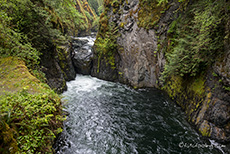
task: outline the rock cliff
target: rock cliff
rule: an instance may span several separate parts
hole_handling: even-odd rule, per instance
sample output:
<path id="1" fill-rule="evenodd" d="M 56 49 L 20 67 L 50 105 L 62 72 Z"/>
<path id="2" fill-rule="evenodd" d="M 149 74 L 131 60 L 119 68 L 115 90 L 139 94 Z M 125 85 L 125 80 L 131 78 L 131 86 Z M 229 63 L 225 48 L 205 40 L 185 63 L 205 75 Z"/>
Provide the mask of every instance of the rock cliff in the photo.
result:
<path id="1" fill-rule="evenodd" d="M 164 40 L 167 36 L 167 31 L 170 24 L 177 16 L 176 11 L 179 7 L 179 3 L 171 4 L 171 6 L 165 13 L 159 12 L 153 12 L 160 14 L 162 16 L 159 20 L 158 27 L 160 28 L 154 29 L 147 29 L 142 26 L 141 28 L 138 18 L 138 14 L 140 10 L 140 5 L 138 0 L 134 0 L 132 1 L 122 1 L 119 5 L 114 2 L 110 2 L 107 6 L 108 11 L 106 16 L 109 17 L 108 27 L 110 23 L 114 25 L 119 28 L 118 29 L 120 35 L 116 38 L 116 42 L 118 46 L 117 52 L 114 56 L 116 61 L 115 63 L 116 67 L 110 71 L 105 71 L 111 68 L 108 62 L 99 59 L 97 50 L 95 52 L 94 57 L 94 66 L 92 70 L 92 75 L 104 79 L 110 79 L 111 81 L 111 76 L 114 76 L 113 79 L 132 86 L 137 88 L 146 87 L 156 87 L 165 62 L 164 54 L 158 50 L 158 44 L 159 40 Z M 101 36 L 100 32 L 105 29 L 101 24 L 99 31 L 98 37 L 102 37 Z M 114 12 L 114 7 L 118 10 Z M 100 65 L 96 64 L 100 63 Z M 97 39 L 96 42 L 97 45 Z"/>
<path id="2" fill-rule="evenodd" d="M 41 58 L 41 62 L 42 70 L 45 74 L 47 81 L 48 85 L 58 93 L 62 93 L 63 91 L 67 89 L 66 82 L 67 81 L 69 81 L 75 79 L 76 73 L 74 67 L 72 63 L 71 54 L 71 46 L 67 44 L 63 45 L 62 45 L 55 47 L 54 47 L 50 50 L 53 52 L 46 52 L 42 54 Z"/>
<path id="3" fill-rule="evenodd" d="M 201 134 L 221 142 L 230 143 L 230 79 L 229 70 L 230 66 L 229 43 L 229 22 L 226 23 L 224 19 L 219 21 L 219 23 L 213 23 L 208 26 L 213 25 L 212 29 L 216 29 L 223 32 L 218 37 L 210 34 L 214 34 L 214 32 L 206 34 L 201 31 L 196 35 L 195 27 L 190 33 L 195 39 L 199 39 L 203 37 L 203 41 L 207 38 L 218 38 L 223 45 L 223 48 L 220 47 L 212 48 L 205 47 L 205 43 L 199 46 L 199 50 L 204 50 L 200 56 L 197 52 L 192 53 L 180 58 L 178 55 L 184 54 L 184 52 L 177 54 L 181 63 L 177 61 L 174 65 L 170 65 L 168 68 L 176 67 L 174 71 L 164 79 L 165 66 L 171 64 L 170 58 L 175 60 L 176 58 L 168 56 L 174 52 L 180 43 L 175 38 L 176 33 L 171 32 L 176 25 L 175 21 L 182 24 L 178 28 L 182 27 L 189 28 L 189 24 L 193 21 L 199 25 L 199 20 L 195 17 L 206 13 L 195 9 L 196 3 L 205 4 L 206 11 L 211 8 L 219 8 L 214 5 L 210 7 L 207 2 L 202 0 L 196 1 L 171 1 L 160 4 L 156 1 L 131 0 L 111 1 L 107 0 L 105 3 L 105 11 L 101 16 L 99 30 L 93 51 L 94 53 L 93 66 L 91 74 L 102 79 L 113 81 L 118 81 L 132 86 L 136 88 L 147 87 L 156 87 L 165 90 L 169 95 L 173 99 L 179 104 L 186 113 L 189 122 L 194 125 Z M 213 54 L 212 56 L 202 55 L 206 50 L 212 54 L 212 50 L 216 52 L 221 49 L 221 54 Z M 186 65 L 193 64 L 192 59 L 197 60 L 191 70 L 186 70 Z M 184 43 L 196 42 L 188 36 L 188 41 Z M 182 69 L 178 70 L 176 66 L 182 64 Z M 229 14 L 229 9 L 225 9 L 225 14 Z M 183 31 L 179 33 L 185 34 L 187 32 Z M 229 3 L 223 4 L 229 7 Z M 189 14 L 193 11 L 195 12 L 193 15 Z M 186 51 L 190 49 L 186 45 Z M 186 17 L 190 21 L 186 22 Z M 189 62 L 185 64 L 187 58 Z M 195 43 L 190 46 L 196 46 Z M 181 71 L 185 68 L 184 72 Z"/>

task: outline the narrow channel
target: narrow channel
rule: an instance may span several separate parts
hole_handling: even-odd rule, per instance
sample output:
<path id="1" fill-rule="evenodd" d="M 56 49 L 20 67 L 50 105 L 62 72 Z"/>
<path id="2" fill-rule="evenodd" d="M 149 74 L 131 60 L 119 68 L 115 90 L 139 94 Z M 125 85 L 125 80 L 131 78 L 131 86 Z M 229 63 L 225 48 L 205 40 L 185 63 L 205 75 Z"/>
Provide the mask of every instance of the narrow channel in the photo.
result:
<path id="1" fill-rule="evenodd" d="M 181 109 L 174 104 L 163 92 L 155 89 L 145 89 L 135 90 L 121 84 L 100 80 L 89 76 L 77 75 L 75 80 L 67 83 L 68 89 L 63 95 L 68 102 L 65 106 L 66 110 L 69 114 L 67 120 L 64 124 L 64 130 L 57 140 L 55 148 L 57 154 L 156 154 L 170 154 L 174 153 L 189 154 L 215 154 L 222 153 L 220 149 L 216 148 L 212 142 L 202 139 L 196 131 L 189 125 L 185 119 L 185 115 L 181 111 Z"/>

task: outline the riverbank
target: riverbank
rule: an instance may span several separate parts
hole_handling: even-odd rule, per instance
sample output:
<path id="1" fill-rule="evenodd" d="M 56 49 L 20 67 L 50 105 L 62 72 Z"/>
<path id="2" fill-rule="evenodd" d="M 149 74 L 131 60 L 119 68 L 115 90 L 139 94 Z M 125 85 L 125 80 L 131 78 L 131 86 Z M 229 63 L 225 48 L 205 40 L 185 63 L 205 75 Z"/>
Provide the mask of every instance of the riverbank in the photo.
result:
<path id="1" fill-rule="evenodd" d="M 230 85 L 230 73 L 229 69 L 230 65 L 230 41 L 229 32 L 230 28 L 229 17 L 230 11 L 229 9 L 230 3 L 225 1 L 221 2 L 201 0 L 195 1 L 159 1 L 129 0 L 125 1 L 108 1 L 105 5 L 105 11 L 101 16 L 99 29 L 94 48 L 93 66 L 91 71 L 91 75 L 105 80 L 114 81 L 118 81 L 136 88 L 156 87 L 165 90 L 169 95 L 186 113 L 188 121 L 204 136 L 226 144 L 230 144 L 230 93 L 229 89 Z"/>
<path id="2" fill-rule="evenodd" d="M 50 89 L 48 85 L 40 81 L 40 80 L 30 73 L 24 62 L 15 57 L 9 57 L 5 58 L 1 57 L 0 60 L 0 72 L 1 76 L 0 89 L 0 105 L 1 103 L 0 112 L 0 153 L 6 154 L 19 152 L 20 153 L 24 152 L 28 154 L 33 153 L 53 153 L 52 145 L 56 135 L 62 131 L 62 127 L 64 119 L 62 115 L 62 107 L 61 100 L 60 96 Z"/>

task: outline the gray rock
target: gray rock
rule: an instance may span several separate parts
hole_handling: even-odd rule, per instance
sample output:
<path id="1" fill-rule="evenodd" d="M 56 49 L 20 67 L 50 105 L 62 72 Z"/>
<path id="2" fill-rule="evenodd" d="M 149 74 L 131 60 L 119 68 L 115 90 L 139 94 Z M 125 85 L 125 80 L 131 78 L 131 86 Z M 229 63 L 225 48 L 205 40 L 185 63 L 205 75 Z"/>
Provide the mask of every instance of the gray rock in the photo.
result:
<path id="1" fill-rule="evenodd" d="M 91 50 L 93 44 L 92 43 L 92 39 L 94 38 L 88 37 L 84 37 L 82 38 L 77 38 L 73 39 L 73 43 L 77 44 L 78 45 L 73 45 L 74 53 L 73 51 L 72 59 L 76 72 L 81 74 L 88 75 L 90 74 L 92 65 L 92 60 L 93 54 Z"/>
<path id="2" fill-rule="evenodd" d="M 56 55 L 58 53 L 49 53 L 51 52 L 44 54 L 41 56 L 41 60 L 42 70 L 45 74 L 47 81 L 48 85 L 58 93 L 62 93 L 63 91 L 67 90 L 66 82 L 64 76 L 63 72 L 60 66 L 57 61 L 58 61 L 58 57 L 51 54 L 55 54 Z"/>
<path id="3" fill-rule="evenodd" d="M 92 62 L 91 64 L 93 55 L 91 51 L 92 50 L 81 49 L 79 50 L 75 50 L 75 54 L 73 58 L 73 62 L 76 70 L 77 72 L 78 73 L 86 75 L 89 75 L 91 70 Z"/>
<path id="4" fill-rule="evenodd" d="M 216 62 L 213 68 L 215 73 L 221 77 L 221 79 L 223 82 L 225 86 L 230 87 L 230 48 L 229 46 L 229 50 L 225 55 L 222 61 L 220 61 Z"/>
<path id="5" fill-rule="evenodd" d="M 100 68 L 99 68 L 102 72 L 96 71 L 98 63 L 95 55 L 93 75 L 102 78 L 106 80 L 111 80 L 111 76 L 116 76 L 118 73 L 118 79 L 114 79 L 126 84 L 139 88 L 144 87 L 157 87 L 157 85 L 160 75 L 163 70 L 165 63 L 165 58 L 163 52 L 157 50 L 158 37 L 155 29 L 146 30 L 137 26 L 138 18 L 138 12 L 138 8 L 139 0 L 128 0 L 123 2 L 124 3 L 120 7 L 122 11 L 121 15 L 117 12 L 113 13 L 112 10 L 108 13 L 110 16 L 109 22 L 115 21 L 118 26 L 122 24 L 125 26 L 119 28 L 120 37 L 117 38 L 117 45 L 123 48 L 121 50 L 120 48 L 115 56 L 116 58 L 121 60 L 116 60 L 116 69 L 110 72 L 114 73 L 107 72 L 102 75 L 103 70 L 107 70 L 109 66 L 100 61 Z M 175 4 L 172 8 L 171 6 L 168 11 L 162 17 L 159 22 L 159 27 L 165 27 L 163 28 L 158 28 L 162 30 L 161 31 L 162 39 L 165 39 L 169 25 L 173 21 L 174 11 L 180 6 Z M 113 71 L 117 71 L 116 73 Z M 129 15 L 132 14 L 132 16 Z"/>

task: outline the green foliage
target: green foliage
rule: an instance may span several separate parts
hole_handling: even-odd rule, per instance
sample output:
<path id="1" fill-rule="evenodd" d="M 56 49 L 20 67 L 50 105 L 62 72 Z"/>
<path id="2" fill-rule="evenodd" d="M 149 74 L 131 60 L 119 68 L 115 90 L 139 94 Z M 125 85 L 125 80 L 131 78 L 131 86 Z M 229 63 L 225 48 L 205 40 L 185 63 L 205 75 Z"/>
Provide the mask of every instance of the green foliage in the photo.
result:
<path id="1" fill-rule="evenodd" d="M 14 136 L 18 144 L 20 154 L 21 153 L 34 153 L 43 152 L 43 153 L 47 152 L 52 153 L 52 147 L 47 147 L 47 145 L 51 145 L 51 143 L 54 139 L 56 134 L 60 132 L 60 127 L 63 125 L 61 124 L 64 119 L 61 115 L 60 117 L 61 110 L 60 105 L 61 101 L 57 94 L 50 90 L 48 90 L 44 93 L 34 94 L 33 95 L 27 92 L 25 87 L 23 90 L 17 93 L 11 93 L 4 95 L 0 95 L 0 101 L 1 105 L 0 110 L 1 122 L 5 121 L 9 126 L 17 132 Z"/>
<path id="2" fill-rule="evenodd" d="M 99 64 L 102 57 L 109 63 L 112 69 L 115 69 L 115 60 L 114 56 L 115 52 L 116 51 L 118 46 L 116 42 L 118 40 L 116 40 L 119 35 L 118 31 L 118 27 L 113 23 L 110 24 L 112 25 L 108 25 L 108 31 L 104 34 L 100 33 L 98 36 L 96 41 L 95 42 L 96 49 L 98 57 L 98 70 L 99 68 Z"/>
<path id="3" fill-rule="evenodd" d="M 93 21 L 92 26 L 93 28 L 94 26 L 96 30 L 98 30 L 100 17 L 95 17 L 97 18 Z"/>
<path id="4" fill-rule="evenodd" d="M 165 3 L 168 3 L 168 0 L 156 0 L 159 6 L 160 5 L 161 5 Z"/>
<path id="5" fill-rule="evenodd" d="M 89 12 L 85 11 L 86 16 L 88 19 L 89 20 L 93 20 L 93 18 L 90 14 Z"/>
<path id="6" fill-rule="evenodd" d="M 0 153 L 14 153 L 19 150 L 20 154 L 21 152 L 30 153 L 47 152 L 51 153 L 52 143 L 53 139 L 55 138 L 54 134 L 56 135 L 61 129 L 63 120 L 61 108 L 62 108 L 61 103 L 60 97 L 56 94 L 50 88 L 47 84 L 43 83 L 32 75 L 31 74 L 23 61 L 17 58 L 13 57 L 9 57 L 5 58 L 0 58 L 0 72 L 1 76 L 0 89 L 0 147 Z M 34 70 L 33 73 L 45 80 L 44 75 L 38 71 Z"/>
<path id="7" fill-rule="evenodd" d="M 39 53 L 36 49 L 32 47 L 32 45 L 29 41 L 28 37 L 19 31 L 17 27 L 18 27 L 17 22 L 16 25 L 13 24 L 15 19 L 16 18 L 12 17 L 12 12 L 16 11 L 20 11 L 17 9 L 19 9 L 16 4 L 10 1 L 0 0 L 1 5 L 2 4 L 0 12 L 0 55 L 3 55 L 7 56 L 11 55 L 20 57 L 24 60 L 29 64 L 34 65 L 38 63 L 39 57 Z M 25 3 L 21 4 L 24 5 L 24 4 Z M 20 22 L 22 21 L 17 21 Z"/>
<path id="8" fill-rule="evenodd" d="M 167 10 L 169 6 L 168 4 L 168 0 L 140 0 L 139 6 L 140 8 L 138 14 L 138 26 L 147 29 L 155 28 L 154 27 L 159 20 L 161 16 L 161 14 L 165 12 L 165 10 Z"/>
<path id="9" fill-rule="evenodd" d="M 86 24 L 84 20 L 84 16 L 79 12 L 75 8 L 74 6 L 76 5 L 74 1 L 70 0 L 58 0 L 54 1 L 44 0 L 45 4 L 48 10 L 50 8 L 54 11 L 50 12 L 49 10 L 51 18 L 54 18 L 50 21 L 55 20 L 57 25 L 58 24 L 62 25 L 63 30 L 66 28 L 73 32 L 75 32 L 80 29 L 79 28 L 83 30 L 87 28 L 88 25 Z M 73 33 L 72 35 L 74 35 Z M 59 20 L 61 21 L 58 21 Z M 57 23 L 58 22 L 60 23 Z"/>
<path id="10" fill-rule="evenodd" d="M 211 74 L 215 77 L 218 77 L 218 75 L 214 72 Z"/>
<path id="11" fill-rule="evenodd" d="M 19 57 L 25 61 L 28 66 L 36 66 L 39 62 L 39 57 L 41 53 L 52 52 L 57 43 L 58 44 L 66 42 L 66 39 L 63 34 L 71 31 L 75 34 L 79 28 L 85 29 L 88 26 L 84 24 L 83 16 L 74 8 L 75 4 L 72 0 L 58 0 L 54 1 L 44 0 L 39 1 L 25 0 L 13 0 L 15 1 L 7 0 L 0 0 L 1 5 L 0 16 L 0 52 L 1 56 L 15 56 Z"/>
<path id="12" fill-rule="evenodd" d="M 31 72 L 30 73 L 42 82 L 45 83 L 47 82 L 47 79 L 45 77 L 45 73 L 44 73 L 37 68 L 38 69 L 31 70 Z"/>
<path id="13" fill-rule="evenodd" d="M 227 2 L 221 1 L 219 2 L 211 0 L 206 1 L 201 0 L 194 4 L 193 4 L 189 11 L 185 11 L 189 13 L 187 13 L 172 23 L 168 31 L 169 37 L 170 47 L 169 45 L 166 53 L 167 61 L 163 75 L 166 78 L 172 75 L 176 75 L 185 76 L 183 75 L 192 76 L 196 76 L 200 72 L 204 70 L 209 66 L 219 57 L 223 54 L 224 40 L 225 35 L 224 26 L 226 24 L 229 14 L 224 10 L 227 10 L 226 6 L 228 6 Z"/>
<path id="14" fill-rule="evenodd" d="M 93 8 L 98 16 L 101 16 L 99 15 L 103 12 L 104 8 L 103 4 L 103 0 L 88 0 L 89 5 Z"/>
<path id="15" fill-rule="evenodd" d="M 223 87 L 226 91 L 230 91 L 230 87 L 223 86 Z"/>
<path id="16" fill-rule="evenodd" d="M 109 18 L 111 18 L 107 15 L 108 13 L 110 8 L 112 8 L 113 12 L 115 12 L 119 11 L 120 7 L 120 5 L 125 1 L 121 0 L 104 0 L 104 5 L 105 9 L 103 13 L 101 14 L 99 22 L 99 28 L 96 41 L 95 40 L 95 45 L 98 58 L 98 64 L 97 71 L 99 71 L 100 65 L 100 61 L 104 60 L 108 66 L 108 63 L 112 69 L 115 69 L 116 68 L 115 63 L 115 56 L 118 49 L 117 39 L 120 35 L 119 30 L 119 25 L 113 22 L 109 22 Z"/>

